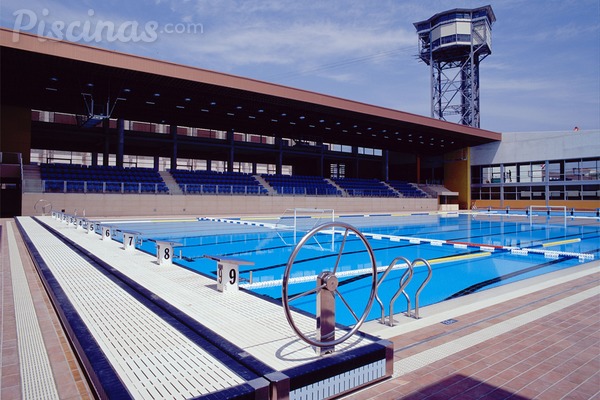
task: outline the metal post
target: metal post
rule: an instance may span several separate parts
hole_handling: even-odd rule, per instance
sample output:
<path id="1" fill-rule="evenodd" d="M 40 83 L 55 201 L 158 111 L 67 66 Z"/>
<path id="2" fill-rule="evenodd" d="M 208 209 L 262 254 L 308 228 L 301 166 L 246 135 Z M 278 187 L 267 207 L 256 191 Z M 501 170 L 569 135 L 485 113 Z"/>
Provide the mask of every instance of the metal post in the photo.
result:
<path id="1" fill-rule="evenodd" d="M 334 293 L 338 285 L 338 278 L 329 271 L 323 271 L 317 278 L 317 287 L 324 287 L 318 293 L 317 298 L 316 317 L 316 341 L 331 341 L 335 340 L 335 300 Z M 326 354 L 334 351 L 334 346 L 318 347 L 315 349 L 318 354 Z"/>

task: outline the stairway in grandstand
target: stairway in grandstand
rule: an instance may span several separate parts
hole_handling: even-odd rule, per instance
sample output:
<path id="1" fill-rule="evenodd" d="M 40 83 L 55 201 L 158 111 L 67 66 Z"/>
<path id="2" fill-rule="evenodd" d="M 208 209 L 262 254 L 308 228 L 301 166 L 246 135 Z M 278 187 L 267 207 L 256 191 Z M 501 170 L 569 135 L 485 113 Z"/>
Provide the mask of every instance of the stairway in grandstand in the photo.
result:
<path id="1" fill-rule="evenodd" d="M 32 193 L 40 193 L 43 191 L 42 184 L 41 174 L 39 165 L 23 165 L 23 192 Z"/>
<path id="2" fill-rule="evenodd" d="M 275 195 L 277 192 L 261 175 L 257 174 L 252 176 L 267 190 L 269 195 Z"/>
<path id="3" fill-rule="evenodd" d="M 166 171 L 159 171 L 159 173 L 167 187 L 168 187 L 169 193 L 174 194 L 183 194 L 183 192 L 179 186 L 178 184 L 170 173 Z"/>

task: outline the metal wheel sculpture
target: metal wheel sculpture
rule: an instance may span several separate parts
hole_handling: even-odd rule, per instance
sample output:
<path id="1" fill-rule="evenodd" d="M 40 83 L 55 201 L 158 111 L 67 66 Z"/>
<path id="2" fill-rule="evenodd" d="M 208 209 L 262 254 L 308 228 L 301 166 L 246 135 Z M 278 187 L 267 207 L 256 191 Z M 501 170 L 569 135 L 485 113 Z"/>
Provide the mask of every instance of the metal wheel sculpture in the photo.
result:
<path id="1" fill-rule="evenodd" d="M 355 334 L 367 317 L 369 313 L 375 297 L 377 288 L 377 268 L 373 251 L 366 238 L 355 228 L 348 224 L 340 222 L 332 222 L 317 226 L 307 233 L 298 243 L 289 258 L 284 272 L 282 286 L 282 299 L 285 315 L 290 326 L 293 330 L 302 340 L 311 345 L 332 350 L 334 346 L 343 342 Z M 317 284 L 315 288 L 289 298 L 289 287 L 291 271 L 297 256 L 304 245 L 314 236 L 322 231 L 335 229 L 340 228 L 344 229 L 343 238 L 335 262 L 331 270 L 323 270 L 317 277 Z M 318 339 L 312 339 L 299 329 L 294 320 L 290 308 L 290 302 L 312 294 L 318 295 L 329 294 L 335 303 L 335 296 L 339 297 L 353 316 L 356 322 L 352 328 L 340 338 L 334 339 L 335 321 L 335 314 L 333 314 L 333 323 L 330 327 L 330 331 L 323 334 L 317 333 Z M 371 287 L 369 297 L 364 311 L 359 318 L 338 289 L 339 279 L 336 275 L 349 232 L 354 233 L 362 242 L 370 258 Z M 324 316 L 318 317 L 322 314 L 317 309 L 317 330 L 328 322 L 323 322 Z M 319 301 L 316 307 L 323 306 L 323 301 Z M 325 311 L 326 317 L 331 317 L 331 313 Z"/>
<path id="2" fill-rule="evenodd" d="M 52 210 L 52 203 L 49 201 L 43 199 L 39 199 L 34 205 L 34 211 L 39 212 L 41 212 L 43 216 L 44 216 L 51 212 Z"/>

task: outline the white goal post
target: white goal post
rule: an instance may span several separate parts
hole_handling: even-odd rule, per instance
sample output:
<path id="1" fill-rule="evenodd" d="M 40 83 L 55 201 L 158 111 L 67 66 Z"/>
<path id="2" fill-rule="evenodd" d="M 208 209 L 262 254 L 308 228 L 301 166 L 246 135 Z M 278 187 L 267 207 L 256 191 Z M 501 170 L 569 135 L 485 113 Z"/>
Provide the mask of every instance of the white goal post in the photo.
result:
<path id="1" fill-rule="evenodd" d="M 298 240 L 298 232 L 302 235 L 319 225 L 323 223 L 335 221 L 335 209 L 305 208 L 289 208 L 291 209 L 286 209 L 275 224 L 275 229 L 280 230 L 293 231 L 293 244 L 296 244 Z M 285 243 L 286 241 L 280 234 L 280 236 Z"/>
<path id="2" fill-rule="evenodd" d="M 567 206 L 542 206 L 530 205 L 528 208 L 528 213 L 530 225 L 532 225 L 534 221 L 534 218 L 543 219 L 544 223 L 550 223 L 553 218 L 558 218 L 565 227 L 567 224 Z"/>

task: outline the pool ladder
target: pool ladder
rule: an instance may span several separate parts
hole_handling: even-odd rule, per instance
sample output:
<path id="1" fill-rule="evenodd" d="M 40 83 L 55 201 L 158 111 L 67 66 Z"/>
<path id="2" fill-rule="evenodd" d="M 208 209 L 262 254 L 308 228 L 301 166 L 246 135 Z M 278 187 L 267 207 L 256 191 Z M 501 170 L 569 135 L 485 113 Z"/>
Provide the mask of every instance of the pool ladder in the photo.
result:
<path id="1" fill-rule="evenodd" d="M 409 317 L 413 317 L 419 320 L 419 297 L 421 292 L 432 277 L 432 269 L 430 263 L 426 260 L 422 258 L 417 258 L 411 262 L 405 257 L 399 256 L 394 259 L 387 268 L 377 283 L 377 292 L 375 298 L 381 308 L 381 323 L 385 325 L 385 311 L 383 303 L 379 297 L 378 292 L 379 287 L 381 284 L 399 261 L 403 261 L 407 267 L 405 271 L 400 278 L 399 283 L 399 288 L 390 301 L 389 308 L 388 326 L 394 326 L 393 311 L 395 301 L 396 301 L 400 294 L 403 294 L 407 302 L 407 308 L 406 315 Z M 414 315 L 411 314 L 411 305 L 410 296 L 406 293 L 405 289 L 412 279 L 414 272 L 414 267 L 419 263 L 424 264 L 428 269 L 428 274 L 415 293 L 415 304 Z"/>

